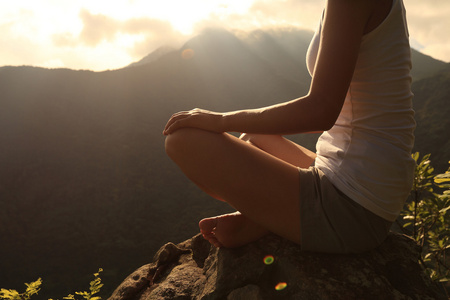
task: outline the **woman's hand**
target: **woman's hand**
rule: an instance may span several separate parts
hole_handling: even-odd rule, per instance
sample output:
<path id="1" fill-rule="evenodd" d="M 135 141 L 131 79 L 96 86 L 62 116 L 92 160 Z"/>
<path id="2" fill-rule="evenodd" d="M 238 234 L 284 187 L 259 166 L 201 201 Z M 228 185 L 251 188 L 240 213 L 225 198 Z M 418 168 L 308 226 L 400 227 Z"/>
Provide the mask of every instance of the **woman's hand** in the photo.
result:
<path id="1" fill-rule="evenodd" d="M 193 128 L 197 128 L 209 131 L 220 133 L 225 131 L 223 122 L 223 118 L 224 114 L 196 108 L 192 110 L 188 111 L 179 112 L 175 114 L 170 118 L 165 127 L 163 133 L 164 135 L 168 135 L 179 129 L 188 127 Z"/>

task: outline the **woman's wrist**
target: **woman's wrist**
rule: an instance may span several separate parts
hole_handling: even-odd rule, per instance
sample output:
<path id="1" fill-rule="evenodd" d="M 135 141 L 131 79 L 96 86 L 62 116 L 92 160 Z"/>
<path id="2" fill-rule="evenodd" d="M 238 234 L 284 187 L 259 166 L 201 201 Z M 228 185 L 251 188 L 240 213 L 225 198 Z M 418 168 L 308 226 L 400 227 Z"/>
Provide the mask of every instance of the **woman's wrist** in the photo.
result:
<path id="1" fill-rule="evenodd" d="M 254 128 L 255 122 L 257 121 L 256 116 L 261 113 L 262 109 L 251 109 L 247 110 L 243 110 L 228 112 L 223 114 L 222 119 L 222 125 L 224 129 L 224 132 L 254 132 L 256 128 Z"/>
<path id="2" fill-rule="evenodd" d="M 223 132 L 228 132 L 233 131 L 231 125 L 231 116 L 232 112 L 226 112 L 228 113 L 223 113 L 220 122 L 221 122 L 220 127 L 221 127 Z"/>

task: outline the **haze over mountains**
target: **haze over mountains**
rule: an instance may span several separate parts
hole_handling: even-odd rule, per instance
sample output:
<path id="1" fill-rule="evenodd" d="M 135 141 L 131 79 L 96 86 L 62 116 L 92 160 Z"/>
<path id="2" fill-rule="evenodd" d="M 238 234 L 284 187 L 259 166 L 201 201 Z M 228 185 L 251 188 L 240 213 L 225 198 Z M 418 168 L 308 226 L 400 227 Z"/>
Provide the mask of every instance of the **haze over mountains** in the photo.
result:
<path id="1" fill-rule="evenodd" d="M 119 70 L 99 72 L 23 67 L 0 67 L 0 209 L 0 287 L 22 289 L 23 283 L 43 277 L 44 285 L 40 296 L 57 298 L 85 287 L 99 267 L 104 267 L 105 294 L 135 268 L 149 261 L 155 250 L 168 241 L 179 242 L 197 233 L 197 221 L 203 217 L 231 210 L 227 206 L 209 198 L 185 178 L 165 155 L 162 130 L 171 113 L 196 107 L 220 111 L 264 106 L 306 95 L 311 80 L 305 65 L 305 55 L 312 33 L 295 29 L 273 31 L 233 32 L 211 29 L 187 42 L 181 49 L 162 48 L 141 61 Z M 449 96 L 450 65 L 413 51 L 414 104 L 417 114 L 416 149 L 424 153 L 432 153 L 432 163 L 441 171 L 447 169 L 450 156 L 450 113 Z M 299 135 L 292 138 L 313 149 L 317 135 Z M 190 55 L 182 55 L 185 49 L 191 49 Z"/>

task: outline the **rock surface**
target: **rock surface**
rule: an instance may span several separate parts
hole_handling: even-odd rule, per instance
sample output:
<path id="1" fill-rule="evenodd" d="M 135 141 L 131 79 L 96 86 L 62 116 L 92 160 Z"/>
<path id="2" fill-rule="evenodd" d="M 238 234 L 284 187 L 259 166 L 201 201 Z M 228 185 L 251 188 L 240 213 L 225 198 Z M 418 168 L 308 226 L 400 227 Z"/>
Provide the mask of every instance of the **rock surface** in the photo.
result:
<path id="1" fill-rule="evenodd" d="M 214 299 L 242 300 L 291 299 L 378 299 L 447 299 L 442 288 L 428 279 L 418 263 L 418 249 L 414 241 L 403 235 L 391 233 L 383 244 L 373 251 L 357 255 L 337 255 L 302 252 L 298 246 L 275 235 L 268 236 L 258 241 L 237 249 L 215 249 L 199 235 L 177 245 L 170 243 L 163 246 L 155 256 L 152 263 L 143 266 L 127 277 L 108 300 Z"/>

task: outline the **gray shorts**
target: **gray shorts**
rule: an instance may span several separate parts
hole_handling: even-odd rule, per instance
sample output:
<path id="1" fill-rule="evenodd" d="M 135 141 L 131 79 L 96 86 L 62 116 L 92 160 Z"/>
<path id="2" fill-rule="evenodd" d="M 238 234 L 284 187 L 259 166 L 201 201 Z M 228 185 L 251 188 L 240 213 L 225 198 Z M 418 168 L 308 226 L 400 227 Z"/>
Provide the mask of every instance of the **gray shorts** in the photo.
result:
<path id="1" fill-rule="evenodd" d="M 393 223 L 369 211 L 349 198 L 335 187 L 320 170 L 315 167 L 311 167 L 308 169 L 299 169 L 300 175 L 300 211 L 301 233 L 301 246 L 302 250 L 308 251 L 334 253 L 359 253 L 373 249 L 382 243 L 386 237 L 392 224 Z"/>

